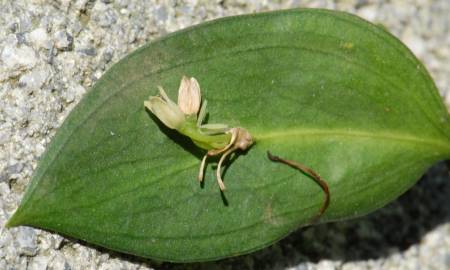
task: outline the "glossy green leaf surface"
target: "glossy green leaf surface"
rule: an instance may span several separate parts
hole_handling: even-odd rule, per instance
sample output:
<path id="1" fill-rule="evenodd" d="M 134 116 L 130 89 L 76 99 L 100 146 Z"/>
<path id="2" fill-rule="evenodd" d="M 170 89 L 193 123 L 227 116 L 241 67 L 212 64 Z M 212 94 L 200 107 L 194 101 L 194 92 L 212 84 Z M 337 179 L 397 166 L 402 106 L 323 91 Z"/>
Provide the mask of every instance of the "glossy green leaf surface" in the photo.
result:
<path id="1" fill-rule="evenodd" d="M 323 192 L 310 178 L 285 165 L 268 161 L 266 150 L 287 159 L 295 160 L 312 168 L 329 183 L 331 196 L 330 206 L 320 221 L 324 222 L 359 216 L 381 207 L 407 190 L 431 165 L 450 156 L 450 126 L 447 112 L 432 80 L 422 64 L 398 40 L 381 28 L 348 14 L 331 11 L 306 9 L 275 12 L 227 18 L 199 25 L 170 35 L 137 50 L 112 67 L 95 85 L 72 112 L 55 136 L 41 160 L 20 206 L 8 226 L 26 225 L 58 232 L 118 251 L 166 261 L 191 261 L 212 260 L 245 253 L 265 247 L 308 222 L 320 209 L 323 198 Z M 228 161 L 224 176 L 227 191 L 221 195 L 215 179 L 215 159 L 209 162 L 203 187 L 196 180 L 201 157 L 205 153 L 189 140 L 164 126 L 143 107 L 143 100 L 157 93 L 156 86 L 161 84 L 175 101 L 181 75 L 193 76 L 199 81 L 203 96 L 209 103 L 209 123 L 225 123 L 246 128 L 254 136 L 256 143 L 252 148 Z"/>

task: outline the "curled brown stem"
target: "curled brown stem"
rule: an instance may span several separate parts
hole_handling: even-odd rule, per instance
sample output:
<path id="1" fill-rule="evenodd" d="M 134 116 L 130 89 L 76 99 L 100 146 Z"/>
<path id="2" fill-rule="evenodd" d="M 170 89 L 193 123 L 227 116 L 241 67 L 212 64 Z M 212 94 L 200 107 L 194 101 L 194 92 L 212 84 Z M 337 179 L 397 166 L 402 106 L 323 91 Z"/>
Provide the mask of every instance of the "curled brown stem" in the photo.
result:
<path id="1" fill-rule="evenodd" d="M 308 167 L 304 165 L 297 162 L 291 160 L 287 160 L 271 154 L 268 150 L 267 152 L 268 158 L 272 161 L 276 162 L 280 162 L 288 165 L 299 170 L 308 175 L 320 186 L 323 191 L 325 195 L 323 203 L 320 209 L 316 215 L 311 218 L 310 222 L 315 223 L 323 214 L 329 206 L 330 199 L 330 195 L 328 185 L 315 171 Z"/>

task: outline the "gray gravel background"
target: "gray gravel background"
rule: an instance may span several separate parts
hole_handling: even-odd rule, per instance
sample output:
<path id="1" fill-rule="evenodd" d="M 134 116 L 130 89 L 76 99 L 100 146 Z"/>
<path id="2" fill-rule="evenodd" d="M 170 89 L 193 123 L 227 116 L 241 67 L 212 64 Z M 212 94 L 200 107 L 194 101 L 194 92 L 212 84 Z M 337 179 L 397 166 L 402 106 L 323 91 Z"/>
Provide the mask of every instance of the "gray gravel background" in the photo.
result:
<path id="1" fill-rule="evenodd" d="M 300 230 L 273 246 L 253 254 L 214 263 L 183 265 L 161 264 L 95 248 L 72 239 L 25 227 L 6 230 L 3 225 L 17 207 L 39 157 L 63 120 L 87 90 L 110 66 L 128 53 L 146 42 L 173 31 L 214 18 L 245 13 L 299 7 L 315 7 L 344 10 L 385 25 L 389 30 L 407 44 L 431 72 L 443 97 L 450 104 L 450 0 L 368 1 L 361 0 L 333 1 L 239 1 L 203 1 L 75 0 L 46 1 L 42 0 L 0 0 L 0 269 L 149 269 L 153 268 L 198 269 L 450 269 L 450 181 L 445 163 L 436 166 L 411 190 L 390 205 L 366 217 L 351 221 L 321 225 Z"/>

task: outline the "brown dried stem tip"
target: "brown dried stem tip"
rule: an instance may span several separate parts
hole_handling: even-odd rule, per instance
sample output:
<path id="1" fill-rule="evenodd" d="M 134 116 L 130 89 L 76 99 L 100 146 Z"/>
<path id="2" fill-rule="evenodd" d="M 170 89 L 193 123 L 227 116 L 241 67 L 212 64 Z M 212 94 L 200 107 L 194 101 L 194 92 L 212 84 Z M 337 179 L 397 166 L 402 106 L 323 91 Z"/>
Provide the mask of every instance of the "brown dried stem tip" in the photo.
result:
<path id="1" fill-rule="evenodd" d="M 283 159 L 277 156 L 272 155 L 268 150 L 267 152 L 268 158 L 272 161 L 276 162 L 280 162 L 288 165 L 303 172 L 313 178 L 313 179 L 322 189 L 325 194 L 324 201 L 321 208 L 320 209 L 316 215 L 312 217 L 310 223 L 315 223 L 323 214 L 328 207 L 329 205 L 330 199 L 330 195 L 328 185 L 315 171 L 310 168 L 305 166 L 305 165 L 295 162 L 295 161 Z"/>

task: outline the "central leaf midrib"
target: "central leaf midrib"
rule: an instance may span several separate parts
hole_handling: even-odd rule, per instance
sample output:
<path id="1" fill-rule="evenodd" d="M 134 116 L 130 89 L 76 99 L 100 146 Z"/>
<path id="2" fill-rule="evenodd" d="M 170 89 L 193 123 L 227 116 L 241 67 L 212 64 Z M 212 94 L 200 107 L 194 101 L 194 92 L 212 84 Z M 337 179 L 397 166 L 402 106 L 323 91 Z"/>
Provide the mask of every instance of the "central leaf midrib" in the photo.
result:
<path id="1" fill-rule="evenodd" d="M 432 138 L 421 138 L 410 134 L 388 131 L 370 132 L 358 130 L 328 129 L 330 130 L 310 128 L 304 128 L 300 129 L 278 130 L 259 132 L 252 132 L 257 142 L 269 141 L 271 140 L 284 138 L 287 139 L 294 137 L 301 137 L 308 138 L 308 140 L 313 140 L 315 136 L 326 137 L 342 137 L 350 139 L 368 139 L 403 142 L 415 144 L 428 145 L 433 147 L 440 152 L 445 153 L 448 157 L 450 154 L 450 144 L 447 142 Z"/>

